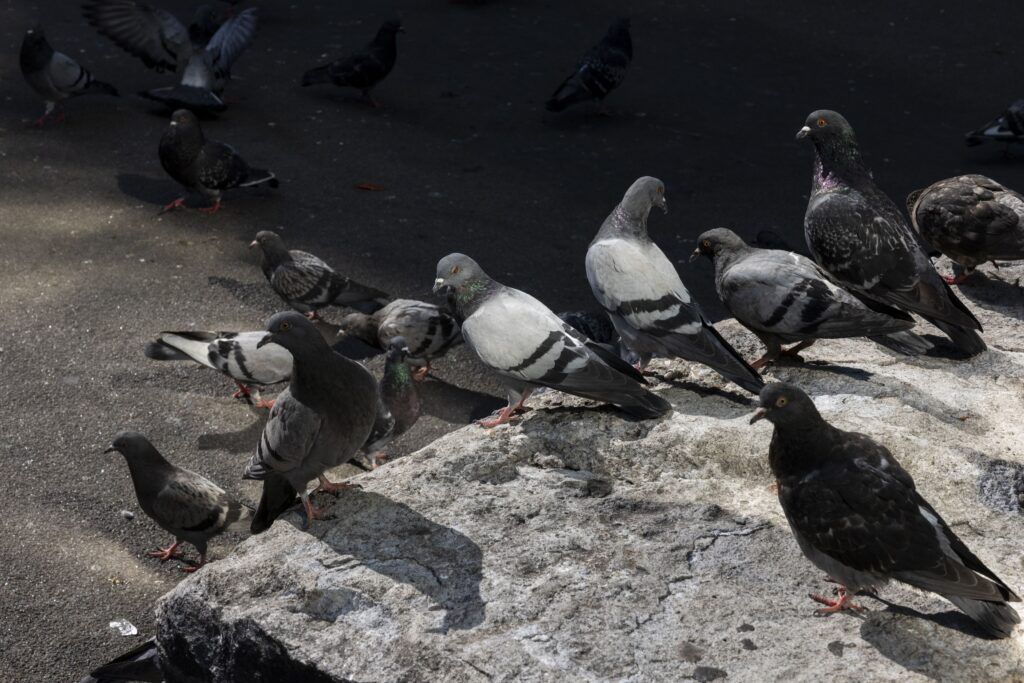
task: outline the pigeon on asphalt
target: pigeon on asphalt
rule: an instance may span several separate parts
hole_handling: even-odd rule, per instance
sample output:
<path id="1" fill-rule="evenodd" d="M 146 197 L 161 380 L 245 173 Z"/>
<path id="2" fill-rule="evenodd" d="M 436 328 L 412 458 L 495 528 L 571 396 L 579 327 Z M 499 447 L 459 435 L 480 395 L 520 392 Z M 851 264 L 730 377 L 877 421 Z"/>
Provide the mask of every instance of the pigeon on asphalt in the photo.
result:
<path id="1" fill-rule="evenodd" d="M 168 127 L 161 138 L 158 151 L 161 165 L 168 174 L 188 190 L 200 192 L 214 203 L 210 206 L 199 210 L 208 213 L 214 213 L 221 208 L 221 195 L 224 190 L 266 184 L 273 188 L 278 187 L 278 181 L 273 173 L 267 170 L 251 168 L 232 146 L 216 141 L 206 139 L 196 115 L 187 109 L 179 109 L 173 113 Z M 161 213 L 184 206 L 186 197 L 182 196 L 163 207 Z"/>
<path id="2" fill-rule="evenodd" d="M 148 342 L 143 353 L 153 360 L 168 361 L 189 360 L 219 371 L 234 381 L 238 388 L 233 397 L 250 400 L 255 392 L 255 408 L 272 408 L 274 402 L 262 399 L 254 386 L 265 386 L 285 381 L 290 378 L 293 364 L 291 355 L 288 351 L 276 344 L 257 345 L 266 335 L 265 331 L 235 332 L 182 331 L 178 332 L 162 332 L 155 341 Z"/>
<path id="3" fill-rule="evenodd" d="M 429 372 L 431 361 L 444 355 L 452 347 L 462 343 L 460 326 L 452 315 L 436 305 L 409 299 L 398 299 L 389 303 L 373 314 L 353 313 L 341 319 L 339 335 L 351 335 L 376 348 L 387 349 L 393 337 L 401 337 L 408 343 L 407 362 L 420 368 L 413 375 L 417 381 L 423 380 Z"/>
<path id="4" fill-rule="evenodd" d="M 941 278 L 901 212 L 888 196 L 878 188 L 862 159 L 852 126 L 835 111 L 820 110 L 812 113 L 797 135 L 797 140 L 806 138 L 814 142 L 815 156 L 811 193 L 805 217 L 805 237 L 813 258 L 831 278 L 854 293 L 880 303 L 920 315 L 944 332 L 963 353 L 973 357 L 987 348 L 978 333 L 982 328 L 977 319 Z"/>
<path id="5" fill-rule="evenodd" d="M 141 681 L 149 683 L 162 683 L 166 680 L 162 670 L 163 663 L 155 637 L 151 637 L 143 643 L 113 660 L 93 670 L 87 675 L 78 681 L 78 683 L 109 683 L 133 681 Z"/>
<path id="6" fill-rule="evenodd" d="M 987 261 L 1024 259 L 1024 196 L 987 177 L 980 175 L 965 175 L 938 181 L 925 189 L 912 192 L 906 201 L 913 226 L 927 242 L 964 268 L 963 272 L 955 277 L 943 277 L 948 284 L 959 284 L 966 280 L 977 266 Z"/>
<path id="7" fill-rule="evenodd" d="M 545 106 L 548 111 L 559 112 L 575 104 L 591 100 L 597 100 L 602 111 L 605 98 L 622 83 L 633 56 L 632 43 L 630 35 L 630 19 L 621 17 L 613 23 L 601 41 L 585 54 L 573 73 L 556 90 Z"/>
<path id="8" fill-rule="evenodd" d="M 683 284 L 674 266 L 647 234 L 647 222 L 651 207 L 657 206 L 667 211 L 663 182 L 653 177 L 641 177 L 632 184 L 619 204 L 606 219 L 589 247 L 586 257 L 587 276 L 596 299 L 608 313 L 625 347 L 640 355 L 640 369 L 647 365 L 652 355 L 675 357 L 704 364 L 751 393 L 758 393 L 764 384 L 760 376 L 716 330 Z"/>
<path id="9" fill-rule="evenodd" d="M 37 126 L 43 126 L 60 101 L 80 95 L 97 93 L 118 96 L 118 92 L 114 86 L 94 79 L 91 73 L 65 54 L 55 51 L 47 40 L 42 26 L 36 26 L 26 31 L 20 50 L 20 69 L 27 83 L 44 99 L 45 111 L 33 124 Z M 60 112 L 57 121 L 63 121 L 64 115 Z"/>
<path id="10" fill-rule="evenodd" d="M 302 80 L 302 87 L 318 84 L 331 83 L 339 87 L 352 87 L 361 90 L 363 97 L 374 107 L 381 106 L 371 95 L 373 88 L 389 75 L 395 64 L 397 55 L 396 33 L 405 33 L 399 20 L 391 20 L 383 23 L 373 40 L 362 49 L 344 58 L 309 70 L 304 73 Z"/>
<path id="11" fill-rule="evenodd" d="M 419 418 L 421 413 L 421 402 L 413 375 L 407 362 L 410 351 L 405 339 L 399 335 L 388 342 L 383 376 L 379 384 L 379 400 L 377 414 L 372 431 L 362 449 L 370 458 L 371 465 L 375 468 L 388 459 L 384 450 L 390 443 L 409 430 Z"/>
<path id="12" fill-rule="evenodd" d="M 324 476 L 327 470 L 350 459 L 366 442 L 376 419 L 378 400 L 377 382 L 362 365 L 333 351 L 313 324 L 300 313 L 289 311 L 275 314 L 268 322 L 266 335 L 261 345 L 275 343 L 289 351 L 295 360 L 291 383 L 277 398 L 263 431 L 257 450 L 245 469 L 244 478 L 263 480 L 263 493 L 251 526 L 252 533 L 260 533 L 270 527 L 274 520 L 292 505 L 296 494 L 300 495 L 306 514 L 307 525 L 318 516 L 318 510 L 310 503 L 306 485 L 313 479 L 319 479 L 319 490 L 333 493 L 352 485 L 331 482 Z"/>
<path id="13" fill-rule="evenodd" d="M 353 307 L 365 312 L 376 311 L 388 302 L 388 296 L 385 292 L 366 286 L 339 274 L 318 257 L 300 250 L 288 250 L 280 236 L 271 231 L 259 231 L 250 247 L 259 247 L 262 255 L 261 269 L 274 291 L 291 307 L 313 319 L 318 317 L 317 311 L 327 306 Z"/>
<path id="14" fill-rule="evenodd" d="M 434 293 L 446 288 L 453 290 L 460 317 L 464 320 L 462 327 L 463 337 L 483 363 L 498 373 L 507 389 L 508 405 L 493 419 L 481 421 L 481 425 L 488 428 L 510 421 L 514 413 L 523 409 L 523 405 L 535 387 L 543 386 L 593 400 L 611 403 L 635 417 L 646 419 L 662 416 L 673 408 L 667 401 L 647 390 L 642 375 L 604 347 L 588 340 L 533 296 L 495 282 L 467 255 L 453 253 L 440 260 L 437 267 Z"/>
<path id="15" fill-rule="evenodd" d="M 175 536 L 175 542 L 168 547 L 147 553 L 163 562 L 179 556 L 178 547 L 182 542 L 192 543 L 200 554 L 200 561 L 182 569 L 186 572 L 194 572 L 206 562 L 207 546 L 210 539 L 224 532 L 244 530 L 252 515 L 251 511 L 229 495 L 212 481 L 198 474 L 178 467 L 168 462 L 142 434 L 134 431 L 122 431 L 115 436 L 112 444 L 105 452 L 118 451 L 125 457 L 140 506 L 145 513 L 163 529 Z"/>
<path id="16" fill-rule="evenodd" d="M 1013 102 L 1003 114 L 977 129 L 966 134 L 966 145 L 975 146 L 990 140 L 1007 144 L 1024 142 L 1024 98 Z"/>
<path id="17" fill-rule="evenodd" d="M 222 21 L 223 13 L 207 5 L 197 7 L 193 20 L 188 28 L 171 13 L 136 0 L 91 0 L 83 5 L 83 15 L 97 30 L 127 52 L 141 59 L 146 66 L 159 72 L 174 71 L 179 81 L 177 85 L 144 91 L 139 95 L 164 103 L 170 110 L 187 109 L 198 112 L 219 112 L 226 108 L 222 95 L 232 65 L 253 40 L 257 25 L 257 8 L 248 8 Z"/>
<path id="18" fill-rule="evenodd" d="M 798 353 L 820 339 L 866 337 L 910 355 L 924 353 L 932 344 L 909 331 L 915 322 L 907 315 L 893 309 L 898 318 L 870 308 L 848 292 L 832 283 L 826 274 L 810 259 L 791 252 L 750 247 L 732 230 L 718 228 L 703 233 L 698 239 L 698 246 L 691 257 L 691 261 L 703 255 L 714 262 L 716 290 L 722 302 L 738 321 L 753 332 L 767 347 L 766 353 L 751 365 L 757 369 L 774 361 L 781 355 L 799 358 Z M 783 350 L 782 343 L 796 343 L 791 347 Z"/>
<path id="19" fill-rule="evenodd" d="M 779 500 L 799 547 L 810 561 L 840 585 L 836 601 L 812 594 L 812 599 L 825 605 L 819 614 L 862 608 L 852 602 L 852 596 L 863 590 L 873 591 L 892 579 L 945 597 L 994 637 L 1007 638 L 1021 617 L 1006 602 L 1021 599 L 971 552 L 916 489 L 914 481 L 885 447 L 863 434 L 840 430 L 823 419 L 806 393 L 791 384 L 777 383 L 766 386 L 760 395 L 760 405 L 750 423 L 766 418 L 775 425 L 769 452 L 769 463 L 777 482 Z"/>

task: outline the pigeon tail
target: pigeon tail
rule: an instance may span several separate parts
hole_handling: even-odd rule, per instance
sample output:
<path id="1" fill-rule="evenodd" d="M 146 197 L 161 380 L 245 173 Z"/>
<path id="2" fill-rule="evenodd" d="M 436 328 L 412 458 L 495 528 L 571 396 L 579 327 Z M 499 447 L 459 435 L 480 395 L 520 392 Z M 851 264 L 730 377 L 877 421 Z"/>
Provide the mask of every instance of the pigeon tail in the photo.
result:
<path id="1" fill-rule="evenodd" d="M 212 332 L 162 332 L 155 341 L 147 343 L 143 353 L 149 358 L 155 360 L 193 360 L 205 366 L 216 369 L 210 359 L 209 344 L 216 339 L 218 335 Z"/>
<path id="2" fill-rule="evenodd" d="M 974 330 L 966 328 L 938 320 L 926 318 L 929 322 L 939 328 L 943 333 L 947 335 L 958 349 L 969 356 L 975 356 L 987 350 L 987 346 L 979 334 Z"/>
<path id="3" fill-rule="evenodd" d="M 550 99 L 545 104 L 545 108 L 551 112 L 559 112 L 573 105 L 593 99 L 592 95 L 571 77 L 561 85 Z"/>
<path id="4" fill-rule="evenodd" d="M 271 171 L 263 169 L 250 169 L 248 177 L 246 181 L 239 184 L 239 187 L 248 187 L 260 185 L 265 183 L 272 188 L 278 188 L 279 182 L 276 177 Z"/>
<path id="5" fill-rule="evenodd" d="M 613 398 L 604 399 L 631 415 L 643 419 L 651 419 L 659 417 L 672 411 L 672 405 L 665 399 L 649 391 L 641 389 L 641 393 L 633 394 L 623 397 L 620 393 Z"/>
<path id="6" fill-rule="evenodd" d="M 212 92 L 204 88 L 178 84 L 178 85 L 144 91 L 137 93 L 142 97 L 160 102 L 172 110 L 185 109 L 200 113 L 207 112 L 220 112 L 226 110 L 226 105 L 222 99 Z"/>
<path id="7" fill-rule="evenodd" d="M 692 337 L 681 334 L 670 334 L 658 339 L 672 356 L 693 362 L 698 362 L 706 365 L 728 380 L 755 395 L 759 394 L 765 384 L 763 379 L 724 338 L 713 325 L 705 321 L 702 328 L 711 339 L 710 357 L 701 357 L 693 352 L 694 343 Z"/>
<path id="8" fill-rule="evenodd" d="M 891 350 L 904 355 L 912 356 L 921 355 L 934 348 L 933 344 L 923 337 L 908 330 L 884 335 L 867 336 L 868 339 Z"/>
<path id="9" fill-rule="evenodd" d="M 116 681 L 164 681 L 164 676 L 161 670 L 161 662 L 160 655 L 155 638 L 151 638 L 139 646 L 125 653 L 108 663 L 97 668 L 81 679 L 78 683 L 112 683 Z"/>
<path id="10" fill-rule="evenodd" d="M 91 80 L 82 91 L 82 94 L 104 94 L 117 97 L 120 96 L 119 92 L 113 85 L 97 80 Z"/>
<path id="11" fill-rule="evenodd" d="M 330 65 L 326 65 L 311 69 L 304 73 L 301 84 L 304 87 L 317 84 L 330 83 L 332 79 L 330 71 Z"/>
<path id="12" fill-rule="evenodd" d="M 283 514 L 297 503 L 298 493 L 285 477 L 274 471 L 269 471 L 264 481 L 262 493 L 257 510 L 251 521 L 250 530 L 253 534 L 258 534 L 268 529 L 279 516 Z"/>
<path id="13" fill-rule="evenodd" d="M 942 595 L 983 628 L 992 636 L 996 638 L 1007 638 L 1011 636 L 1014 626 L 1022 621 L 1016 610 L 1006 603 L 977 600 L 954 595 Z"/>

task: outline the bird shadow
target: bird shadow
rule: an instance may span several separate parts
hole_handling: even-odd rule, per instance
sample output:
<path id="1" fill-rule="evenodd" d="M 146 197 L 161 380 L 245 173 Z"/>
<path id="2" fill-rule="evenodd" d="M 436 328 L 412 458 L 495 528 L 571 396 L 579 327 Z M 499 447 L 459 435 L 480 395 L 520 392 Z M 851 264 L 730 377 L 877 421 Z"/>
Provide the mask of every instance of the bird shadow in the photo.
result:
<path id="1" fill-rule="evenodd" d="M 242 430 L 222 433 L 209 433 L 200 435 L 197 440 L 197 448 L 202 451 L 209 450 L 224 450 L 234 454 L 253 451 L 253 445 L 259 442 L 269 411 L 261 410 L 256 420 Z"/>
<path id="2" fill-rule="evenodd" d="M 693 382 L 688 380 L 672 379 L 654 372 L 647 372 L 646 375 L 672 387 L 686 390 L 703 398 L 722 398 L 737 406 L 741 406 L 746 413 L 752 408 L 752 400 L 751 396 L 716 387 L 711 387 Z M 678 406 L 673 407 L 678 411 Z"/>
<path id="3" fill-rule="evenodd" d="M 268 316 L 279 310 L 283 310 L 286 306 L 282 303 L 278 306 L 278 302 L 270 303 L 267 296 L 268 286 L 265 282 L 255 283 L 244 283 L 233 278 L 217 276 L 208 276 L 207 281 L 208 285 L 222 288 L 234 296 L 237 300 L 246 305 L 266 312 Z"/>
<path id="4" fill-rule="evenodd" d="M 176 197 L 178 190 L 175 185 L 162 178 L 154 178 L 134 173 L 119 173 L 116 177 L 118 188 L 122 194 L 145 203 L 162 206 Z"/>
<path id="5" fill-rule="evenodd" d="M 612 111 L 608 113 L 602 113 L 596 109 L 596 106 L 589 103 L 557 113 L 545 112 L 542 118 L 543 125 L 559 131 L 586 130 L 590 128 L 599 128 L 603 129 L 629 126 L 636 116 L 626 111 Z"/>
<path id="6" fill-rule="evenodd" d="M 487 416 L 505 405 L 505 401 L 495 396 L 456 386 L 432 375 L 427 380 L 419 384 L 419 391 L 423 406 L 423 412 L 449 423 L 460 424 L 468 424 Z"/>
<path id="7" fill-rule="evenodd" d="M 810 370 L 825 372 L 839 375 L 862 381 L 869 381 L 874 375 L 874 373 L 858 368 L 834 364 L 828 361 L 821 361 L 817 360 L 807 361 L 798 361 L 793 359 L 783 358 L 778 358 L 772 365 L 778 368 L 804 368 Z"/>
<path id="8" fill-rule="evenodd" d="M 384 353 L 379 349 L 374 347 L 353 336 L 347 335 L 338 336 L 339 326 L 321 321 L 317 326 L 335 351 L 353 360 L 363 360 L 375 357 Z"/>
<path id="9" fill-rule="evenodd" d="M 1024 288 L 1018 283 L 1009 282 L 996 277 L 990 277 L 981 271 L 977 271 L 958 290 L 961 295 L 980 307 L 1014 317 L 1020 320 L 1024 320 Z"/>
<path id="10" fill-rule="evenodd" d="M 392 500 L 380 494 L 351 488 L 338 496 L 329 510 L 331 517 L 346 521 L 333 524 L 314 523 L 308 532 L 333 550 L 338 557 L 320 560 L 328 570 L 350 567 L 353 561 L 394 581 L 410 585 L 435 603 L 433 608 L 446 611 L 442 623 L 430 631 L 444 634 L 452 630 L 468 630 L 484 622 L 485 605 L 480 592 L 483 553 L 478 545 L 462 533 L 428 519 L 406 505 Z M 306 612 L 315 617 L 332 621 L 353 607 L 345 586 L 319 587 L 307 595 Z M 301 529 L 301 522 L 289 521 Z M 331 576 L 344 576 L 339 572 L 331 572 Z"/>

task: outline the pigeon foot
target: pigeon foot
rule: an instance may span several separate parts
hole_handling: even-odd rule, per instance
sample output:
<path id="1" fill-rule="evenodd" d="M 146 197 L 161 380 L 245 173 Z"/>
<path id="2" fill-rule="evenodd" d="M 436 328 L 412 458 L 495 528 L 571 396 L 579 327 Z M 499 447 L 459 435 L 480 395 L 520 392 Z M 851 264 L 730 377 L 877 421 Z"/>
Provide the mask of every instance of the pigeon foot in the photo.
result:
<path id="1" fill-rule="evenodd" d="M 185 573 L 194 573 L 199 569 L 206 564 L 206 557 L 203 553 L 197 563 L 193 563 L 181 568 L 181 571 Z"/>
<path id="2" fill-rule="evenodd" d="M 212 206 L 206 207 L 201 207 L 197 210 L 204 213 L 211 214 L 215 213 L 219 211 L 222 205 L 220 199 L 216 199 Z"/>
<path id="3" fill-rule="evenodd" d="M 179 542 L 176 541 L 168 547 L 154 550 L 146 552 L 148 556 L 156 558 L 162 563 L 174 558 L 178 558 L 182 556 L 178 550 Z"/>
<path id="4" fill-rule="evenodd" d="M 370 459 L 371 465 L 371 469 L 376 469 L 384 464 L 389 461 L 389 456 L 383 452 L 379 452 L 372 455 Z"/>
<path id="5" fill-rule="evenodd" d="M 261 408 L 269 410 L 273 409 L 276 399 L 261 399 L 254 404 L 254 408 Z"/>
<path id="6" fill-rule="evenodd" d="M 966 271 L 954 276 L 949 276 L 943 275 L 942 278 L 944 282 L 950 285 L 960 285 L 968 279 L 973 272 L 974 271 Z"/>
<path id="7" fill-rule="evenodd" d="M 240 382 L 236 381 L 236 384 L 238 388 L 232 395 L 232 398 L 237 399 L 244 398 L 248 400 L 250 398 L 252 393 L 250 388 L 246 385 Z"/>
<path id="8" fill-rule="evenodd" d="M 336 495 L 343 490 L 357 488 L 361 488 L 360 485 L 347 482 L 330 482 L 326 477 L 321 475 L 319 478 L 319 486 L 315 489 L 314 493 L 319 492 L 323 492 Z"/>
<path id="9" fill-rule="evenodd" d="M 185 208 L 185 197 L 181 197 L 176 199 L 164 206 L 158 214 L 159 215 L 178 208 Z"/>
<path id="10" fill-rule="evenodd" d="M 414 371 L 412 374 L 413 379 L 418 382 L 423 381 L 429 373 L 430 369 L 429 362 L 428 364 Z"/>
<path id="11" fill-rule="evenodd" d="M 836 590 L 837 599 L 833 600 L 824 596 L 813 594 L 808 594 L 811 599 L 826 606 L 815 610 L 814 614 L 817 616 L 823 616 L 849 609 L 857 611 L 865 611 L 866 608 L 857 604 L 852 601 L 852 597 L 848 592 L 846 588 L 840 585 Z"/>

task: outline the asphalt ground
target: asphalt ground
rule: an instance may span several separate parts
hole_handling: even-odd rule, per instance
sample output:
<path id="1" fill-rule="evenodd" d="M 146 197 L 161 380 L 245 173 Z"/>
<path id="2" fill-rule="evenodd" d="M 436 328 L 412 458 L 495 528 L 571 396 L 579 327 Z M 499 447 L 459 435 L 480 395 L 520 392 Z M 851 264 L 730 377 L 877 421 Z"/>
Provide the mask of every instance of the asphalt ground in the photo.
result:
<path id="1" fill-rule="evenodd" d="M 169 538 L 140 513 L 121 456 L 101 452 L 120 428 L 140 428 L 172 461 L 213 477 L 234 494 L 255 500 L 257 488 L 239 477 L 262 428 L 264 416 L 231 399 L 225 378 L 191 365 L 149 362 L 140 351 L 156 332 L 167 329 L 256 329 L 281 306 L 263 279 L 248 243 L 259 229 L 278 229 L 292 246 L 316 253 L 347 275 L 404 297 L 428 299 L 437 259 L 454 250 L 473 255 L 495 278 L 531 292 L 557 310 L 594 308 L 584 272 L 584 250 L 603 219 L 637 175 L 656 175 L 666 182 L 670 213 L 651 217 L 650 229 L 712 318 L 721 316 L 708 263 L 686 261 L 703 229 L 726 225 L 749 237 L 767 228 L 800 245 L 812 151 L 792 139 L 811 109 L 837 108 L 853 123 L 877 180 L 899 201 L 909 190 L 955 174 L 977 171 L 1024 189 L 1024 169 L 996 147 L 965 149 L 961 137 L 1021 95 L 1020 3 L 607 2 L 501 1 L 475 5 L 419 0 L 261 4 L 261 31 L 234 69 L 228 112 L 204 124 L 208 135 L 237 146 L 253 165 L 271 168 L 282 181 L 279 191 L 231 193 L 215 216 L 180 210 L 157 218 L 156 211 L 180 192 L 159 166 L 155 150 L 168 114 L 135 96 L 79 98 L 66 104 L 67 122 L 40 130 L 27 126 L 43 108 L 18 71 L 17 56 L 24 29 L 41 19 L 52 44 L 127 93 L 171 83 L 101 37 L 80 18 L 75 1 L 0 3 L 0 236 L 0 436 L 0 680 L 71 681 L 152 634 L 154 602 L 183 576 L 172 562 L 162 566 L 143 554 Z M 618 13 L 632 15 L 635 58 L 626 82 L 608 101 L 613 116 L 598 116 L 586 106 L 555 117 L 543 112 L 543 102 Z M 442 362 L 424 388 L 427 415 L 393 450 L 399 456 L 497 406 L 495 381 L 462 349 Z M 365 43 L 396 10 L 405 22 L 396 70 L 375 94 L 385 107 L 371 110 L 352 92 L 297 86 L 303 70 Z M 123 638 L 107 626 L 114 619 L 129 619 L 141 634 Z M 212 558 L 228 553 L 236 537 L 213 543 Z M 189 2 L 159 2 L 187 18 Z"/>

